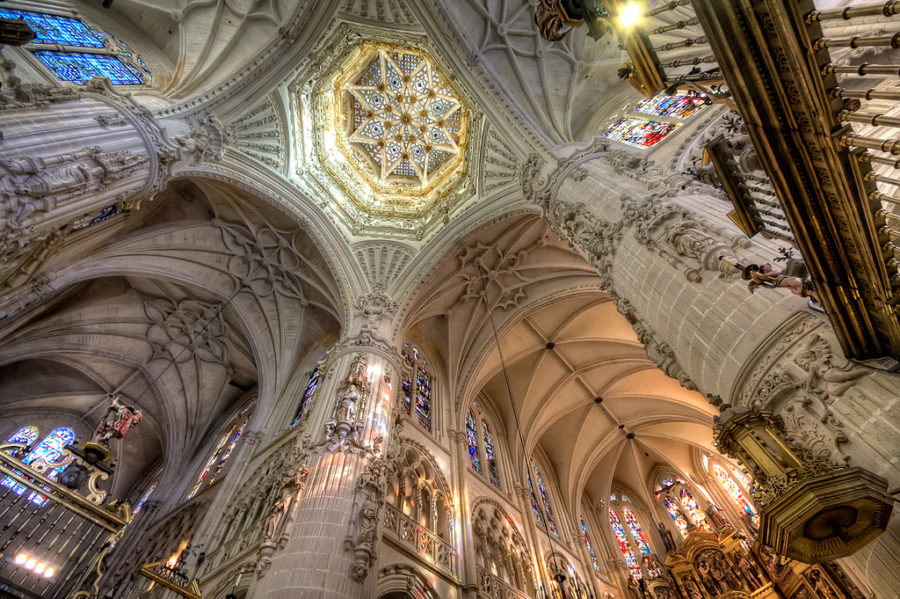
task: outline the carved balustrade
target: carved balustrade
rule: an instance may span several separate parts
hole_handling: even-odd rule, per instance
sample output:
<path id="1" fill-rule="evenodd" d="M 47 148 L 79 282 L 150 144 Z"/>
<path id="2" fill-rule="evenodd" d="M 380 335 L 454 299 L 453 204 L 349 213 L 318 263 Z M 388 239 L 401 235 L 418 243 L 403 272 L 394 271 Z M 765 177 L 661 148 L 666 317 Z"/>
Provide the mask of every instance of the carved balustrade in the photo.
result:
<path id="1" fill-rule="evenodd" d="M 384 531 L 392 533 L 401 544 L 410 548 L 418 555 L 433 563 L 450 574 L 455 574 L 457 561 L 455 550 L 449 542 L 439 537 L 425 527 L 420 525 L 416 521 L 393 505 L 388 504 L 385 511 L 384 522 Z"/>
<path id="2" fill-rule="evenodd" d="M 485 568 L 479 566 L 478 575 L 478 589 L 480 597 L 487 597 L 491 599 L 525 599 L 530 598 L 528 594 L 515 588 L 498 577 L 493 575 Z"/>

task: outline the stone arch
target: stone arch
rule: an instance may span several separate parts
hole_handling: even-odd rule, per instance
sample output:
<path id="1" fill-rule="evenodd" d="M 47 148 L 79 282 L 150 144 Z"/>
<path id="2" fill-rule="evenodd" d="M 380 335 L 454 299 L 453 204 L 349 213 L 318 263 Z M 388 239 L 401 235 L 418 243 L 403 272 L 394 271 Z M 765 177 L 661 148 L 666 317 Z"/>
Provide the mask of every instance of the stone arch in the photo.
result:
<path id="1" fill-rule="evenodd" d="M 471 511 L 472 527 L 475 539 L 475 550 L 480 590 L 489 594 L 501 590 L 494 587 L 510 587 L 533 596 L 536 589 L 536 576 L 532 564 L 532 557 L 524 538 L 515 523 L 501 505 L 492 499 L 482 498 L 475 502 Z"/>
<path id="2" fill-rule="evenodd" d="M 405 564 L 393 564 L 380 569 L 378 573 L 378 578 L 375 595 L 380 599 L 439 599 L 439 596 L 434 588 L 422 575 L 419 571 Z"/>

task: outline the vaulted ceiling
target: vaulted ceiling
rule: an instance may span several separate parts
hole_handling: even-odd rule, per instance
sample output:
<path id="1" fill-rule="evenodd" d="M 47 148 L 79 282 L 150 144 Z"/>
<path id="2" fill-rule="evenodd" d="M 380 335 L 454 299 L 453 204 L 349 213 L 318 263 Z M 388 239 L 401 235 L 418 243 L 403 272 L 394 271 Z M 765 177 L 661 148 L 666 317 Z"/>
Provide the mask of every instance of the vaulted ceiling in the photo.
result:
<path id="1" fill-rule="evenodd" d="M 460 427 L 473 398 L 478 396 L 500 415 L 515 469 L 524 467 L 516 427 L 517 421 L 530 454 L 541 451 L 551 462 L 572 514 L 576 512 L 583 493 L 594 501 L 608 495 L 614 485 L 635 490 L 647 490 L 651 476 L 660 468 L 692 472 L 695 449 L 712 450 L 712 419 L 716 411 L 699 392 L 684 389 L 649 360 L 631 325 L 602 290 L 585 261 L 562 244 L 540 219 L 526 215 L 508 217 L 475 233 L 433 270 L 412 311 L 408 337 L 428 345 L 442 366 L 454 402 L 455 426 Z M 500 341 L 499 353 L 492 334 L 494 325 Z"/>

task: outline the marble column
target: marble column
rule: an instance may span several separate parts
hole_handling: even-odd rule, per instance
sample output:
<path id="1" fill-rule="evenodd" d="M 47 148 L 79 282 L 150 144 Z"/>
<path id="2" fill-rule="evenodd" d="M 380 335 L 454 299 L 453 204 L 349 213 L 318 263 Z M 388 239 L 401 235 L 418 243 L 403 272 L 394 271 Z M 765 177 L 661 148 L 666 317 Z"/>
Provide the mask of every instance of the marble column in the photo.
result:
<path id="1" fill-rule="evenodd" d="M 279 549 L 272 554 L 270 565 L 263 571 L 258 571 L 251 595 L 270 599 L 365 599 L 373 596 L 376 580 L 376 563 L 388 470 L 391 466 L 393 440 L 389 440 L 389 418 L 399 366 L 399 356 L 386 344 L 373 342 L 371 337 L 362 335 L 355 339 L 346 339 L 328 352 L 325 377 L 319 400 L 310 413 L 309 436 L 304 442 L 305 462 L 308 474 Z"/>

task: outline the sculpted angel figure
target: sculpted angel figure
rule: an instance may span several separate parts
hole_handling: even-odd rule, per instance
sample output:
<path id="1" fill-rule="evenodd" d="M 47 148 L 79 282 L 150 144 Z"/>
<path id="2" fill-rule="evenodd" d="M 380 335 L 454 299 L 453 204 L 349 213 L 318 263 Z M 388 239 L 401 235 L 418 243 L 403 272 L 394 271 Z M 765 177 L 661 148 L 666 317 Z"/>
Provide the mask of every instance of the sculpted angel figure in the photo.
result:
<path id="1" fill-rule="evenodd" d="M 835 396 L 840 396 L 853 385 L 856 380 L 868 372 L 864 367 L 849 363 L 843 368 L 839 368 L 832 363 L 833 354 L 829 342 L 817 334 L 812 336 L 805 346 L 794 355 L 793 362 L 802 369 L 805 375 L 804 388 L 813 395 L 820 397 L 824 394 Z"/>

